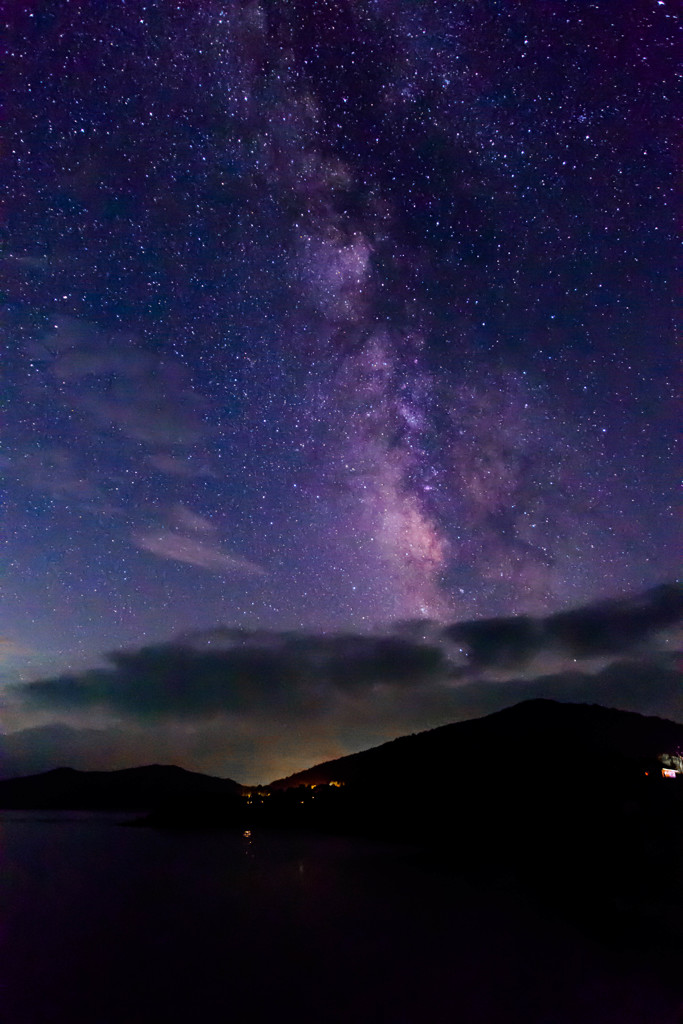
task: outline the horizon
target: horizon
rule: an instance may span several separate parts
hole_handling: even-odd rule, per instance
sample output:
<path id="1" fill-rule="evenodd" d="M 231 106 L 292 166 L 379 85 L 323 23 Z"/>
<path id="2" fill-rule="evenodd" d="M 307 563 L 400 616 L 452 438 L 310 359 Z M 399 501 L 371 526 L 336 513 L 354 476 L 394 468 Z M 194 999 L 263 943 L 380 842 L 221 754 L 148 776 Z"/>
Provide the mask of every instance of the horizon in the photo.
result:
<path id="1" fill-rule="evenodd" d="M 113 770 L 142 765 L 142 751 L 156 750 L 165 763 L 253 786 L 292 775 L 313 765 L 365 750 L 405 735 L 481 717 L 535 699 L 601 706 L 683 722 L 683 691 L 680 662 L 683 586 L 669 583 L 641 593 L 533 619 L 527 616 L 453 623 L 396 623 L 391 632 L 353 635 L 227 630 L 185 636 L 169 643 L 111 654 L 106 666 L 7 687 L 4 722 L 15 728 L 0 735 L 0 770 L 4 777 L 30 774 L 60 765 L 93 770 Z M 362 719 L 365 732 L 347 726 Z M 248 750 L 238 744 L 247 732 Z"/>
<path id="2" fill-rule="evenodd" d="M 277 783 L 283 783 L 355 755 L 379 750 L 401 740 L 409 740 L 463 724 L 483 721 L 521 708 L 528 705 L 552 705 L 595 709 L 645 719 L 650 719 L 683 727 L 683 720 L 678 721 L 653 714 L 645 714 L 594 702 L 540 697 L 532 697 L 502 707 L 482 715 L 447 723 L 428 729 L 392 737 L 375 746 L 349 751 L 339 757 L 307 765 L 288 775 L 272 779 L 268 782 L 246 782 L 220 775 L 211 775 L 171 763 L 144 763 L 109 769 L 76 769 L 68 765 L 59 765 L 41 772 L 23 776 L 0 777 L 0 782 L 27 778 L 31 779 L 62 772 L 67 772 L 82 775 L 102 774 L 107 775 L 136 772 L 144 772 L 156 769 L 179 771 L 183 773 L 235 783 L 242 789 L 266 789 Z"/>

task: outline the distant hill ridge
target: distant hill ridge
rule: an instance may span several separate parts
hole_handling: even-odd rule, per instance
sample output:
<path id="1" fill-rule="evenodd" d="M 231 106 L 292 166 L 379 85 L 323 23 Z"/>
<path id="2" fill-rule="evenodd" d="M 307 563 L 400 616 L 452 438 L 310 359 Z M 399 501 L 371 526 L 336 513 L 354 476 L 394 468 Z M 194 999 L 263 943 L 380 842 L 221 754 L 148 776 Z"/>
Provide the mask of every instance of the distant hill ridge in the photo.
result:
<path id="1" fill-rule="evenodd" d="M 216 796 L 234 797 L 241 793 L 242 787 L 236 782 L 189 771 L 174 765 L 151 765 L 110 771 L 83 771 L 65 767 L 34 775 L 0 781 L 0 808 L 71 809 L 124 809 L 145 810 L 161 802 Z"/>

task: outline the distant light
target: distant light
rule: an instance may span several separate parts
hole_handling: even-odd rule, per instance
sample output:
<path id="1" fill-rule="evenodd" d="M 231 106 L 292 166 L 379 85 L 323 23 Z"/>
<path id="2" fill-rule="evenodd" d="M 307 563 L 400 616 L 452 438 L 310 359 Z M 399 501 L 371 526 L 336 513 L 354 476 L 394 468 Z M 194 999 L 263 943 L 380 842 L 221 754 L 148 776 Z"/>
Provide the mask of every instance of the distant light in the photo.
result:
<path id="1" fill-rule="evenodd" d="M 663 768 L 662 771 L 662 776 L 665 778 L 676 778 L 677 774 L 677 771 L 673 769 Z"/>

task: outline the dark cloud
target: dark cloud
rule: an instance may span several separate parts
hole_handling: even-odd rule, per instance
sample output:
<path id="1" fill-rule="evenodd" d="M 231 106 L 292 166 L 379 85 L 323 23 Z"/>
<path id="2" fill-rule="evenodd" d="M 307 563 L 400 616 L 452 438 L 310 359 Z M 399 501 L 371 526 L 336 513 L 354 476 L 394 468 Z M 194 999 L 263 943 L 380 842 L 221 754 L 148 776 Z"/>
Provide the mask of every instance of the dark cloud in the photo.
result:
<path id="1" fill-rule="evenodd" d="M 537 619 L 522 616 L 454 624 L 444 629 L 444 636 L 462 646 L 469 658 L 470 669 L 477 670 L 496 668 L 507 669 L 524 666 L 543 651 L 563 653 L 574 658 L 614 656 L 650 643 L 659 633 L 680 622 L 683 617 L 683 587 L 670 583 L 640 595 L 602 603 Z"/>
<path id="2" fill-rule="evenodd" d="M 448 661 L 444 651 L 438 647 L 424 643 L 417 643 L 398 637 L 350 637 L 342 636 L 323 643 L 321 652 L 324 674 L 331 685 L 338 688 L 363 688 L 379 684 L 384 684 L 404 687 L 419 686 L 444 675 L 448 669 Z"/>
<path id="3" fill-rule="evenodd" d="M 365 691 L 379 684 L 416 688 L 444 674 L 447 662 L 443 651 L 432 646 L 415 644 L 401 638 L 349 636 L 323 637 L 285 633 L 277 634 L 233 632 L 234 646 L 212 649 L 212 640 L 199 635 L 195 639 L 197 646 L 169 644 L 110 654 L 107 659 L 113 667 L 33 682 L 17 689 L 30 705 L 68 710 L 98 709 L 145 719 L 200 718 L 226 712 L 259 713 L 277 708 L 289 714 L 315 714 L 330 709 L 335 693 Z"/>
<path id="4" fill-rule="evenodd" d="M 604 603 L 583 609 L 554 615 L 545 620 L 548 636 L 577 657 L 617 653 L 626 649 L 631 649 L 651 640 L 657 633 L 680 622 L 683 617 L 683 587 L 676 585 L 664 585 L 638 597 Z"/>
<path id="5" fill-rule="evenodd" d="M 599 701 L 672 711 L 681 709 L 674 682 L 677 677 L 659 633 L 681 619 L 680 592 L 671 585 L 631 599 L 539 620 L 505 619 L 450 626 L 428 640 L 402 635 L 330 635 L 226 629 L 190 634 L 175 642 L 107 655 L 108 667 L 37 681 L 15 688 L 28 706 L 76 711 L 94 710 L 141 719 L 199 719 L 225 713 L 261 716 L 273 712 L 296 719 L 334 713 L 339 699 L 367 700 L 369 708 L 384 689 L 400 703 L 458 715 L 473 703 L 488 708 L 532 695 L 558 696 L 562 699 Z M 529 661 L 550 649 L 556 654 L 559 634 L 565 658 L 554 658 L 555 674 L 536 670 L 523 679 L 518 674 Z M 466 651 L 452 650 L 453 639 L 466 646 Z M 594 656 L 612 657 L 595 665 Z M 582 667 L 576 664 L 583 656 L 589 662 Z M 500 679 L 506 668 L 509 680 Z"/>
<path id="6" fill-rule="evenodd" d="M 506 668 L 515 667 L 526 664 L 543 646 L 543 633 L 539 623 L 528 617 L 520 616 L 516 617 L 483 620 L 446 627 L 444 634 L 450 639 L 461 645 L 471 660 L 470 664 L 478 669 L 498 666 Z"/>

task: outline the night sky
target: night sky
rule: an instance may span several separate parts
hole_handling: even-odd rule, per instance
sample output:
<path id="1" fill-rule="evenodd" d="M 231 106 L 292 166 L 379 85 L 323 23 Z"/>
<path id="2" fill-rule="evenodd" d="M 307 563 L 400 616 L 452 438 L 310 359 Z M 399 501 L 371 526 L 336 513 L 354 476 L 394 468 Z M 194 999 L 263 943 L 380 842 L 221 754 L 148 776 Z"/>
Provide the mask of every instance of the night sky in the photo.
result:
<path id="1" fill-rule="evenodd" d="M 670 667 L 670 617 L 644 629 L 644 651 L 614 676 L 618 646 L 586 652 L 555 638 L 525 659 L 457 668 L 472 652 L 469 635 L 455 648 L 453 623 L 517 616 L 546 624 L 559 611 L 635 595 L 675 578 L 674 120 L 675 6 L 667 2 L 300 0 L 241 3 L 47 2 L 10 5 L 3 151 L 2 271 L 4 554 L 1 625 L 7 768 L 119 765 L 159 759 L 257 781 L 393 736 L 515 702 L 527 683 L 545 695 L 577 695 L 597 694 L 609 671 L 609 704 L 683 715 Z M 213 644 L 217 662 L 193 664 Z"/>

